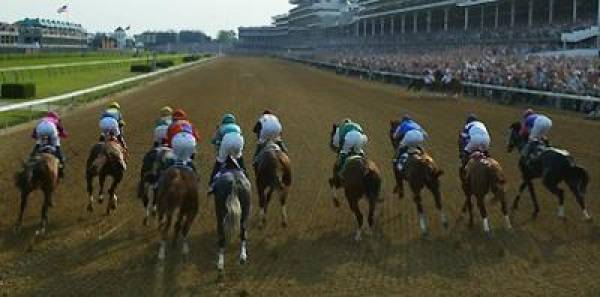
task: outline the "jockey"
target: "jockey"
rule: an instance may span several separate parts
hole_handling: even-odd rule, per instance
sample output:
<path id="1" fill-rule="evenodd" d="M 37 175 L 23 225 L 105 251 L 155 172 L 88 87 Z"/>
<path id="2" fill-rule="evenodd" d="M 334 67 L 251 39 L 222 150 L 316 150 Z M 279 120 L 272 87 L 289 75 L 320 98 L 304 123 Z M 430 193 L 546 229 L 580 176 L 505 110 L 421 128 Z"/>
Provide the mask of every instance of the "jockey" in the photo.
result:
<path id="1" fill-rule="evenodd" d="M 252 131 L 257 135 L 258 139 L 258 144 L 254 156 L 255 159 L 265 145 L 267 141 L 272 140 L 279 146 L 281 150 L 287 154 L 287 147 L 283 141 L 281 136 L 282 130 L 282 126 L 278 118 L 269 110 L 265 110 L 262 115 L 257 122 Z"/>
<path id="2" fill-rule="evenodd" d="M 194 158 L 197 143 L 199 140 L 199 135 L 193 124 L 188 119 L 186 112 L 182 108 L 174 111 L 172 115 L 173 119 L 172 123 L 168 128 L 166 139 L 166 145 L 172 149 L 177 161 L 189 166 L 195 171 L 195 167 L 192 161 Z"/>
<path id="3" fill-rule="evenodd" d="M 486 127 L 478 118 L 475 114 L 471 114 L 467 117 L 465 125 L 459 137 L 459 157 L 461 161 L 462 167 L 464 167 L 468 161 L 470 155 L 475 152 L 478 151 L 487 156 L 489 155 L 489 149 L 491 141 L 490 136 Z"/>
<path id="4" fill-rule="evenodd" d="M 339 149 L 338 161 L 336 164 L 336 172 L 340 170 L 348 157 L 353 153 L 364 156 L 364 148 L 368 142 L 368 138 L 364 133 L 362 127 L 357 123 L 353 122 L 349 119 L 344 119 L 336 130 L 332 140 L 332 145 L 334 148 Z"/>
<path id="5" fill-rule="evenodd" d="M 67 136 L 61 120 L 59 114 L 55 112 L 48 112 L 46 116 L 39 121 L 32 133 L 32 138 L 36 139 L 36 143 L 31 153 L 31 157 L 38 153 L 38 151 L 46 145 L 52 146 L 54 154 L 58 159 L 60 163 L 59 170 L 59 177 L 64 177 L 64 172 L 65 158 L 61 148 L 60 139 L 68 137 Z M 47 144 L 43 141 L 47 139 Z"/>
<path id="6" fill-rule="evenodd" d="M 124 150 L 127 150 L 127 146 L 125 142 L 123 134 L 122 134 L 125 123 L 121 112 L 119 103 L 113 102 L 109 104 L 107 109 L 101 114 L 100 121 L 100 126 L 101 132 L 100 141 L 105 141 L 107 138 L 107 136 L 114 136 L 120 143 Z"/>
<path id="7" fill-rule="evenodd" d="M 408 150 L 411 148 L 417 148 L 422 151 L 422 147 L 428 135 L 424 129 L 415 121 L 409 116 L 405 115 L 393 135 L 393 139 L 399 142 L 398 150 L 395 159 L 395 163 L 399 171 L 403 173 L 404 166 L 408 158 Z"/>
<path id="8" fill-rule="evenodd" d="M 538 114 L 529 108 L 524 112 L 522 122 L 522 128 L 519 134 L 529 140 L 522 152 L 523 156 L 533 162 L 535 158 L 534 154 L 538 149 L 540 145 L 548 145 L 548 136 L 549 132 L 552 127 L 552 123 L 551 119 L 544 115 Z"/>
<path id="9" fill-rule="evenodd" d="M 154 148 L 167 144 L 167 134 L 169 126 L 171 125 L 173 121 L 172 117 L 173 111 L 171 107 L 166 106 L 161 109 L 160 114 L 160 118 L 156 121 L 155 125 L 154 134 Z"/>
<path id="10" fill-rule="evenodd" d="M 236 117 L 232 114 L 226 114 L 222 119 L 221 124 L 218 126 L 211 143 L 217 147 L 217 157 L 210 177 L 209 186 L 210 187 L 209 192 L 212 192 L 212 187 L 214 180 L 229 156 L 233 157 L 237 162 L 239 166 L 244 172 L 246 174 L 246 169 L 243 158 L 243 154 L 244 140 L 240 126 L 236 122 Z"/>

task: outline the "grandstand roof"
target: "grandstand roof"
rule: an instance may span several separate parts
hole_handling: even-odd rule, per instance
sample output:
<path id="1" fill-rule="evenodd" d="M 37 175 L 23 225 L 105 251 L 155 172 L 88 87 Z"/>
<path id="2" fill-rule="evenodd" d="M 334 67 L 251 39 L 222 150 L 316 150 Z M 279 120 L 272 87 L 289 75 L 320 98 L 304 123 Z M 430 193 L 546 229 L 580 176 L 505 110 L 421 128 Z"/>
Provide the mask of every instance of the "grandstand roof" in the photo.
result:
<path id="1" fill-rule="evenodd" d="M 82 25 L 73 23 L 55 20 L 36 18 L 26 18 L 15 23 L 19 25 L 25 27 L 36 27 L 51 28 L 72 29 L 79 30 L 83 30 Z"/>

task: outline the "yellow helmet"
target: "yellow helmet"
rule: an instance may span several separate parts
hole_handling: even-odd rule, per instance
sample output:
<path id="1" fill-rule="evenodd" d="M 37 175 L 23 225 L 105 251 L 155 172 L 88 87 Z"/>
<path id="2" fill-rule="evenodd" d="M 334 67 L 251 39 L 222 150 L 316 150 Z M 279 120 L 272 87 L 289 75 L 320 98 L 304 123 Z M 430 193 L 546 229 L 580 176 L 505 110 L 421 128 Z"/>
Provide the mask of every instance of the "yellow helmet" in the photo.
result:
<path id="1" fill-rule="evenodd" d="M 118 102 L 114 101 L 112 102 L 108 105 L 108 108 L 111 108 L 120 109 L 120 106 Z"/>
<path id="2" fill-rule="evenodd" d="M 168 106 L 164 106 L 166 107 L 161 108 L 160 112 L 161 116 L 171 116 L 173 112 L 173 109 L 170 107 Z"/>

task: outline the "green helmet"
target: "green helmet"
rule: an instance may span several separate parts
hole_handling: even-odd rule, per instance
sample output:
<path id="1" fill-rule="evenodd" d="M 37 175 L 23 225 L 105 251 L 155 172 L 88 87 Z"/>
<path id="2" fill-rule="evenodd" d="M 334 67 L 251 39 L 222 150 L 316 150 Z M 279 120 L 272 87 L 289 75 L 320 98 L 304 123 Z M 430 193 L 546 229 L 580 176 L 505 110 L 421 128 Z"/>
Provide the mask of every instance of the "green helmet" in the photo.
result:
<path id="1" fill-rule="evenodd" d="M 234 115 L 230 113 L 226 114 L 225 114 L 222 119 L 222 124 L 234 124 L 236 123 L 236 119 Z"/>

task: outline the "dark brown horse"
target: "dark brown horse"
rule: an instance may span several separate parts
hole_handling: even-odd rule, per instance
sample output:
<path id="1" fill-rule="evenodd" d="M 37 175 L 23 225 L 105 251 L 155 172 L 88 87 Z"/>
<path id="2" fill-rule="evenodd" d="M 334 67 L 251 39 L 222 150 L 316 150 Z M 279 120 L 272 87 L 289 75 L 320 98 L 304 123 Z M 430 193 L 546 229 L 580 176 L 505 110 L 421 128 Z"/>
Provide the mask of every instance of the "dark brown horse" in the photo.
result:
<path id="1" fill-rule="evenodd" d="M 400 199 L 403 198 L 403 179 L 407 181 L 413 194 L 413 199 L 417 209 L 419 220 L 419 225 L 423 235 L 427 234 L 428 230 L 427 225 L 427 221 L 424 212 L 421 194 L 423 188 L 427 187 L 432 194 L 434 199 L 435 205 L 439 212 L 441 221 L 444 227 L 448 228 L 448 219 L 442 208 L 442 198 L 440 188 L 440 176 L 443 175 L 443 170 L 440 169 L 434 161 L 433 158 L 421 149 L 416 148 L 407 150 L 409 155 L 405 165 L 403 174 L 400 173 L 394 161 L 393 170 L 395 175 L 397 191 Z M 389 136 L 395 151 L 397 152 L 399 148 L 399 139 L 394 139 L 394 134 L 401 121 L 390 121 L 390 131 Z"/>
<path id="2" fill-rule="evenodd" d="M 283 152 L 276 143 L 272 141 L 268 141 L 258 155 L 254 166 L 256 179 L 256 185 L 258 190 L 261 226 L 262 228 L 266 223 L 266 216 L 268 205 L 274 192 L 278 190 L 282 214 L 282 226 L 287 227 L 288 221 L 287 216 L 286 201 L 292 181 L 291 163 L 288 155 Z"/>
<path id="3" fill-rule="evenodd" d="M 366 230 L 369 234 L 374 226 L 374 216 L 381 190 L 381 176 L 380 171 L 376 164 L 372 161 L 363 156 L 357 155 L 352 155 L 347 158 L 345 164 L 339 164 L 343 169 L 337 170 L 338 164 L 334 165 L 333 176 L 329 181 L 332 191 L 334 206 L 339 207 L 340 203 L 337 197 L 337 189 L 343 188 L 350 208 L 356 217 L 358 225 L 354 238 L 357 242 L 362 239 L 363 220 L 363 216 L 360 210 L 359 203 L 360 199 L 366 196 L 369 204 L 368 221 L 369 229 Z M 337 129 L 337 125 L 334 124 L 330 139 L 332 139 Z"/>
<path id="4" fill-rule="evenodd" d="M 559 218 L 565 219 L 564 202 L 564 190 L 559 186 L 561 182 L 564 182 L 574 195 L 582 211 L 583 217 L 585 221 L 591 221 L 592 218 L 588 211 L 585 201 L 585 195 L 590 179 L 587 170 L 576 163 L 572 155 L 568 152 L 548 145 L 544 145 L 536 162 L 528 162 L 527 157 L 523 153 L 528 141 L 526 137 L 520 134 L 521 128 L 521 122 L 515 122 L 510 127 L 507 151 L 511 152 L 516 148 L 521 155 L 518 165 L 522 175 L 522 182 L 519 188 L 518 194 L 515 199 L 512 206 L 513 212 L 517 210 L 521 195 L 527 187 L 534 206 L 533 217 L 536 218 L 539 211 L 539 207 L 533 183 L 534 179 L 541 178 L 545 187 L 558 198 L 559 207 L 558 212 Z"/>
<path id="5" fill-rule="evenodd" d="M 117 207 L 117 200 L 116 189 L 123 178 L 126 167 L 124 159 L 124 153 L 123 149 L 116 139 L 110 138 L 103 142 L 99 142 L 92 147 L 90 154 L 87 160 L 86 173 L 87 189 L 89 197 L 89 202 L 87 208 L 89 212 L 93 212 L 93 204 L 94 200 L 93 191 L 93 179 L 98 176 L 100 188 L 98 200 L 99 204 L 103 202 L 104 186 L 107 175 L 112 177 L 112 183 L 108 191 L 110 197 L 106 212 L 108 214 Z"/>
<path id="6" fill-rule="evenodd" d="M 21 199 L 20 212 L 15 225 L 15 231 L 19 231 L 22 225 L 23 215 L 26 208 L 29 194 L 38 189 L 42 191 L 44 195 L 44 200 L 42 208 L 40 227 L 36 233 L 41 235 L 45 234 L 48 223 L 48 208 L 53 205 L 52 196 L 58 185 L 59 179 L 58 173 L 59 169 L 59 161 L 53 154 L 45 152 L 36 155 L 23 163 L 23 169 L 15 175 L 15 184 L 21 193 Z"/>
<path id="7" fill-rule="evenodd" d="M 496 160 L 481 153 L 476 152 L 471 155 L 466 166 L 460 172 L 463 190 L 465 194 L 465 203 L 463 207 L 461 217 L 468 209 L 469 215 L 469 225 L 473 226 L 472 201 L 474 195 L 483 221 L 483 230 L 487 235 L 490 231 L 490 226 L 485 201 L 485 197 L 491 192 L 494 196 L 494 200 L 501 202 L 501 209 L 505 220 L 506 228 L 511 229 L 512 227 L 507 208 L 505 196 L 505 189 L 506 179 L 502 167 Z"/>
<path id="8" fill-rule="evenodd" d="M 138 197 L 142 199 L 143 204 L 145 211 L 145 215 L 143 221 L 143 225 L 148 225 L 150 215 L 156 215 L 157 201 L 156 197 L 159 178 L 162 172 L 167 169 L 174 159 L 174 156 L 171 149 L 167 147 L 161 146 L 153 149 L 145 155 L 143 161 L 140 173 L 140 180 L 138 186 Z"/>
<path id="9" fill-rule="evenodd" d="M 198 177 L 191 168 L 175 165 L 163 172 L 159 180 L 157 193 L 159 225 L 161 232 L 161 238 L 158 256 L 159 260 L 164 260 L 166 256 L 166 247 L 169 231 L 171 227 L 175 211 L 178 210 L 178 216 L 174 226 L 174 232 L 173 245 L 176 245 L 177 241 L 180 237 L 183 239 L 182 252 L 184 256 L 188 255 L 190 250 L 187 238 L 192 224 L 198 212 L 198 202 L 199 198 Z"/>

